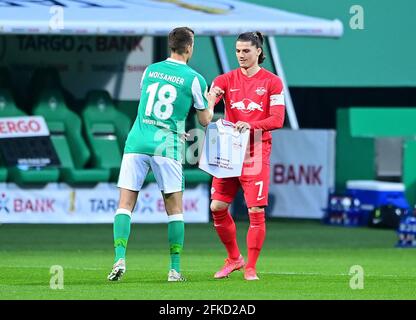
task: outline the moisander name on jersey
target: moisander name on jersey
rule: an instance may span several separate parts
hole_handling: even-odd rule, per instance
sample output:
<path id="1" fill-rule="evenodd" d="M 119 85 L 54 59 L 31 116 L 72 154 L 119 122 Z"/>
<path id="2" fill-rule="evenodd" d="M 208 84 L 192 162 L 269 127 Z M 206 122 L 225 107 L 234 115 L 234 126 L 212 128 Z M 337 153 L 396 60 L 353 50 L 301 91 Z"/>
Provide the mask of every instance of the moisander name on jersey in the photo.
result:
<path id="1" fill-rule="evenodd" d="M 163 80 L 179 84 L 179 85 L 183 85 L 185 80 L 181 77 L 170 75 L 164 73 L 153 71 L 154 72 L 149 72 L 149 73 L 148 77 L 152 78 L 163 79 Z"/>

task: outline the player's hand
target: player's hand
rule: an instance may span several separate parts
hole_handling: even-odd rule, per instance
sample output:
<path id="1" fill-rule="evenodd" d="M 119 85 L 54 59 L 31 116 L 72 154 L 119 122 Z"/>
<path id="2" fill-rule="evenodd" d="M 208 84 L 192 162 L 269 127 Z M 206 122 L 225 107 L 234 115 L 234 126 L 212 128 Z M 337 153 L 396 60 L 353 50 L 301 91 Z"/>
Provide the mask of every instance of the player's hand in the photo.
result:
<path id="1" fill-rule="evenodd" d="M 241 121 L 238 121 L 235 125 L 235 130 L 237 130 L 241 133 L 243 133 L 247 130 L 250 130 L 251 127 L 249 123 Z"/>
<path id="2" fill-rule="evenodd" d="M 216 99 L 224 94 L 224 90 L 216 86 L 215 87 L 211 87 L 208 93 L 209 98 L 212 98 L 216 100 Z"/>
<path id="3" fill-rule="evenodd" d="M 180 139 L 183 141 L 181 142 L 186 142 L 190 136 L 190 134 L 185 132 L 186 133 L 181 134 Z"/>

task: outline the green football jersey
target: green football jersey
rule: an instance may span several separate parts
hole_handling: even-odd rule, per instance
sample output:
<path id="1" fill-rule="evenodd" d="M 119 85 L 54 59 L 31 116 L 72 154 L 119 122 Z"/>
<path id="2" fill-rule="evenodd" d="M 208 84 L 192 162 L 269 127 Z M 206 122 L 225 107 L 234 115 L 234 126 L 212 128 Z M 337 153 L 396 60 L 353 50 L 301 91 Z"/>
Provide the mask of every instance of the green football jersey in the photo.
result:
<path id="1" fill-rule="evenodd" d="M 137 153 L 162 156 L 174 159 L 182 162 L 185 144 L 181 137 L 185 132 L 185 121 L 192 106 L 200 110 L 206 109 L 208 105 L 206 96 L 207 86 L 205 79 L 185 63 L 169 58 L 167 60 L 149 65 L 143 75 L 141 82 L 141 94 L 137 117 L 127 138 L 124 153 Z"/>

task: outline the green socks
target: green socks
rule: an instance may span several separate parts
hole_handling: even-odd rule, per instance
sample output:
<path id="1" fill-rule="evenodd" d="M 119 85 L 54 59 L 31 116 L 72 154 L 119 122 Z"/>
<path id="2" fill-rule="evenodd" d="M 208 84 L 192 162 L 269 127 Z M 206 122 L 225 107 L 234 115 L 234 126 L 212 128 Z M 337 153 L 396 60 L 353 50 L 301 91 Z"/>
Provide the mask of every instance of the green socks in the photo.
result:
<path id="1" fill-rule="evenodd" d="M 182 250 L 184 242 L 184 223 L 183 214 L 176 214 L 168 216 L 168 236 L 170 251 L 170 255 L 171 259 L 170 264 L 170 269 L 174 269 L 178 272 L 180 272 L 180 254 Z M 114 235 L 115 258 L 115 262 L 121 258 L 126 259 L 126 249 L 130 233 L 131 217 L 131 212 L 125 209 L 118 209 L 115 216 L 113 229 Z"/>
<path id="2" fill-rule="evenodd" d="M 183 214 L 176 214 L 168 216 L 168 237 L 170 249 L 170 254 L 171 260 L 170 269 L 174 269 L 178 272 L 180 272 L 180 254 L 182 250 L 184 242 L 184 225 Z"/>
<path id="3" fill-rule="evenodd" d="M 130 233 L 131 212 L 125 209 L 117 209 L 114 221 L 113 231 L 114 235 L 115 258 L 115 262 L 121 258 L 125 259 L 126 255 L 126 249 L 128 240 Z"/>

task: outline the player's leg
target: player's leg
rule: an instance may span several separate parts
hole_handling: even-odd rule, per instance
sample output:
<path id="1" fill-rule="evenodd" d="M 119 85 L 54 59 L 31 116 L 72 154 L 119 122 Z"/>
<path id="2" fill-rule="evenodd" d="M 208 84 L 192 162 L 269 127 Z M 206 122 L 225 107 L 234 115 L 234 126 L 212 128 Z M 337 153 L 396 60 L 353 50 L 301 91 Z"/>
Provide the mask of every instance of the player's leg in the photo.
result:
<path id="1" fill-rule="evenodd" d="M 241 184 L 243 188 L 245 199 L 247 204 L 250 223 L 246 240 L 247 241 L 248 257 L 245 272 L 245 280 L 258 280 L 256 272 L 256 264 L 259 256 L 262 249 L 266 234 L 265 215 L 265 208 L 268 203 L 269 175 L 269 164 L 263 163 L 262 169 L 259 175 L 253 176 L 244 176 L 240 178 Z"/>
<path id="2" fill-rule="evenodd" d="M 163 194 L 165 206 L 168 216 L 168 236 L 170 256 L 170 265 L 168 277 L 168 281 L 184 281 L 185 279 L 181 273 L 181 265 L 180 263 L 181 253 L 183 249 L 185 231 L 183 213 L 182 207 L 182 202 L 183 192 L 173 192 L 175 193 Z"/>
<path id="3" fill-rule="evenodd" d="M 125 260 L 127 243 L 129 238 L 130 233 L 131 217 L 133 209 L 137 200 L 138 191 L 134 191 L 126 189 L 120 188 L 120 198 L 118 208 L 115 215 L 114 222 L 113 231 L 114 235 L 115 257 L 115 262 L 122 258 Z"/>
<path id="4" fill-rule="evenodd" d="M 120 279 L 126 271 L 126 250 L 131 228 L 131 216 L 137 200 L 138 193 L 142 186 L 149 169 L 149 158 L 147 155 L 131 154 L 124 154 L 121 166 L 118 185 L 120 193 L 118 208 L 115 214 L 113 228 L 115 255 L 113 268 L 107 278 L 111 281 L 121 280 Z"/>
<path id="5" fill-rule="evenodd" d="M 248 256 L 247 263 L 245 271 L 245 280 L 257 280 L 259 279 L 256 272 L 256 264 L 264 243 L 266 233 L 265 216 L 265 212 L 264 207 L 250 207 L 248 211 L 249 211 L 249 216 L 250 222 L 249 229 L 247 233 L 247 240 Z"/>
<path id="6" fill-rule="evenodd" d="M 227 251 L 228 258 L 235 260 L 239 258 L 240 254 L 236 238 L 236 228 L 235 223 L 229 211 L 229 207 L 230 203 L 225 202 L 217 200 L 212 200 L 210 207 L 213 219 L 215 229 L 221 241 L 224 245 Z"/>
<path id="7" fill-rule="evenodd" d="M 233 219 L 229 211 L 229 205 L 233 200 L 238 190 L 239 186 L 238 179 L 233 178 L 225 179 L 221 179 L 213 178 L 213 182 L 211 190 L 211 197 L 212 201 L 210 207 L 214 223 L 214 226 L 221 241 L 224 245 L 227 251 L 228 257 L 226 258 L 224 266 L 213 276 L 216 278 L 223 278 L 228 276 L 233 271 L 241 269 L 244 265 L 244 260 L 240 253 L 237 242 L 236 235 L 236 227 Z"/>
<path id="8" fill-rule="evenodd" d="M 183 249 L 185 232 L 183 210 L 182 201 L 184 186 L 184 178 L 181 163 L 175 160 L 166 157 L 154 156 L 151 162 L 152 169 L 159 187 L 162 192 L 168 217 L 168 235 L 170 258 L 170 264 L 168 276 L 168 281 L 185 281 L 185 279 L 181 273 L 181 265 L 180 263 L 181 253 Z"/>

